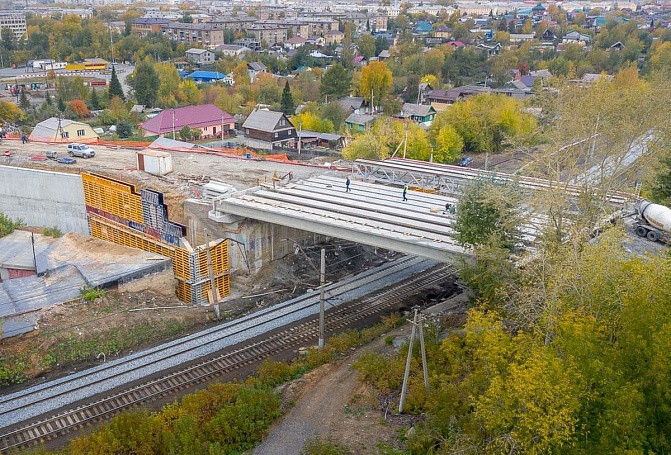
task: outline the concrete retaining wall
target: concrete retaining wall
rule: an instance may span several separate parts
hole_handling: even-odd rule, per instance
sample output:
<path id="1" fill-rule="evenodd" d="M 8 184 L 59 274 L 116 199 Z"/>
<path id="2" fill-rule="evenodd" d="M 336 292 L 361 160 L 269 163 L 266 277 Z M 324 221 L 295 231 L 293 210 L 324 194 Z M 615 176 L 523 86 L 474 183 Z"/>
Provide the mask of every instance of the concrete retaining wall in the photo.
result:
<path id="1" fill-rule="evenodd" d="M 89 233 L 89 229 L 85 211 L 85 206 L 82 182 L 80 175 L 4 166 L 0 166 L 0 211 L 13 219 L 22 219 L 28 226 L 49 227 L 56 227 L 64 233 L 68 232 Z"/>

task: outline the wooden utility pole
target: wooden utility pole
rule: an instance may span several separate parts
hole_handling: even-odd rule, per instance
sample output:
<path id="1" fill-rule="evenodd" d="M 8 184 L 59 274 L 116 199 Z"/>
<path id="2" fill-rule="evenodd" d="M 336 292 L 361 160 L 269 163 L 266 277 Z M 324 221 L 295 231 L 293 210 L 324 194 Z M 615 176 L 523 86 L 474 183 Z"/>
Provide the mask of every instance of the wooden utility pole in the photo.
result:
<path id="1" fill-rule="evenodd" d="M 321 257 L 320 280 L 320 302 L 319 325 L 319 347 L 320 349 L 324 347 L 325 335 L 324 295 L 325 275 L 325 250 L 323 247 L 321 250 Z"/>

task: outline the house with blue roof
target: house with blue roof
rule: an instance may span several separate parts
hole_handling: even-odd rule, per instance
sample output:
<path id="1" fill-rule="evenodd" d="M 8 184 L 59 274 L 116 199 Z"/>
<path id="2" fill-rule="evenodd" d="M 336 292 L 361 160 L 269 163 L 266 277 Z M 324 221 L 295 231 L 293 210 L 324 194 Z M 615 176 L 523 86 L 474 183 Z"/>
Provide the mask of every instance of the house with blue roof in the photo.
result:
<path id="1" fill-rule="evenodd" d="M 221 81 L 227 76 L 219 72 L 213 71 L 198 71 L 194 71 L 185 78 L 192 79 L 197 83 L 210 83 L 216 81 Z"/>
<path id="2" fill-rule="evenodd" d="M 417 21 L 416 25 L 415 26 L 414 31 L 419 34 L 427 34 L 433 30 L 432 24 L 427 21 Z"/>

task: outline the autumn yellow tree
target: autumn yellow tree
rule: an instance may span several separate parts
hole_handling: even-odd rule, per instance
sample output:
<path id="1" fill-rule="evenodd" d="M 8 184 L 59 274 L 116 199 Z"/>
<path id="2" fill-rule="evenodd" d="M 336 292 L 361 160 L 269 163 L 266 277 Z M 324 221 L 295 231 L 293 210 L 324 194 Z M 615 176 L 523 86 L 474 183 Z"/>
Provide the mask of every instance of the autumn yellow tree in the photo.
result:
<path id="1" fill-rule="evenodd" d="M 25 113 L 15 104 L 4 100 L 0 100 L 0 122 L 17 122 L 22 121 L 25 117 Z"/>
<path id="2" fill-rule="evenodd" d="M 343 151 L 343 158 L 353 161 L 358 158 L 373 159 L 384 159 L 388 157 L 390 153 L 389 148 L 375 134 L 370 131 L 366 132 L 356 136 L 353 141 L 348 144 Z"/>
<path id="3" fill-rule="evenodd" d="M 535 118 L 524 111 L 524 107 L 520 101 L 503 95 L 495 95 L 483 94 L 467 98 L 466 100 L 455 103 L 451 108 L 437 115 L 430 128 L 430 133 L 434 141 L 441 128 L 447 124 L 452 125 L 464 142 L 464 150 L 475 153 L 490 152 L 499 152 L 504 150 L 506 140 L 510 138 L 517 138 L 518 140 L 527 136 L 533 131 L 536 124 Z"/>
<path id="4" fill-rule="evenodd" d="M 234 76 L 234 81 L 237 86 L 248 85 L 250 84 L 250 78 L 246 62 L 241 62 L 234 67 L 232 71 Z"/>
<path id="5" fill-rule="evenodd" d="M 463 140 L 456 130 L 452 125 L 447 124 L 438 129 L 433 139 L 434 147 L 434 161 L 442 163 L 452 163 L 460 156 L 463 149 L 464 144 Z"/>
<path id="6" fill-rule="evenodd" d="M 367 103 L 371 103 L 376 106 L 379 106 L 381 101 L 389 92 L 392 86 L 392 73 L 384 62 L 374 61 L 362 69 L 361 74 L 361 82 L 359 88 L 360 95 L 363 96 Z"/>
<path id="7" fill-rule="evenodd" d="M 191 79 L 187 79 L 179 83 L 179 92 L 181 96 L 181 101 L 185 103 L 192 104 L 200 104 L 202 100 L 202 94 L 197 84 Z"/>
<path id="8" fill-rule="evenodd" d="M 329 120 L 323 119 L 319 117 L 312 112 L 308 111 L 304 111 L 297 115 L 291 117 L 291 121 L 295 128 L 298 129 L 320 132 L 330 133 L 334 132 L 334 124 Z"/>
<path id="9" fill-rule="evenodd" d="M 182 98 L 180 94 L 179 95 L 181 78 L 175 66 L 169 63 L 161 63 L 153 65 L 160 82 L 158 92 L 158 102 L 160 106 L 164 108 L 175 107 L 178 103 L 178 98 Z"/>

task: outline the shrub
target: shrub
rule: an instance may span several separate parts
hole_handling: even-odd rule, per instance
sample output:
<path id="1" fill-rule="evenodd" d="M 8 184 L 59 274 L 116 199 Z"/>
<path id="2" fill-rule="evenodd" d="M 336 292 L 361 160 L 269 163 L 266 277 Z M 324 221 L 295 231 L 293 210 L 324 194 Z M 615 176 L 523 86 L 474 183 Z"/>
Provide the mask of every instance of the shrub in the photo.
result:
<path id="1" fill-rule="evenodd" d="M 133 133 L 133 126 L 130 124 L 124 121 L 120 121 L 116 126 L 116 134 L 117 134 L 119 138 L 126 138 L 130 137 Z"/>
<path id="2" fill-rule="evenodd" d="M 106 295 L 106 290 L 102 289 L 95 288 L 91 286 L 87 286 L 79 290 L 84 300 L 88 302 L 93 301 L 97 299 Z"/>
<path id="3" fill-rule="evenodd" d="M 62 236 L 62 232 L 59 228 L 55 227 L 47 227 L 43 229 L 43 235 L 48 236 L 55 237 L 53 238 L 58 238 Z"/>
<path id="4" fill-rule="evenodd" d="M 0 213 L 0 238 L 10 234 L 23 223 L 23 220 L 19 219 L 13 221 L 8 217 L 1 212 Z"/>

